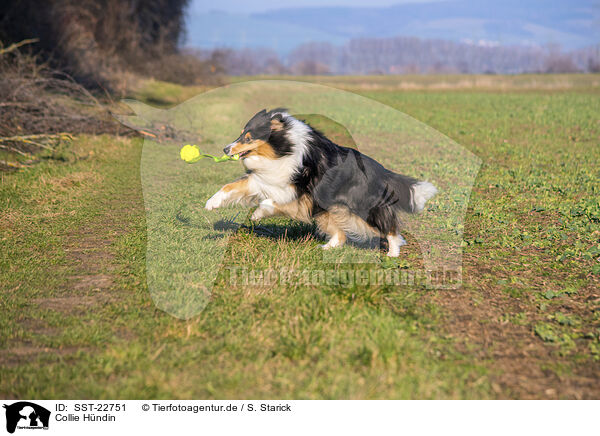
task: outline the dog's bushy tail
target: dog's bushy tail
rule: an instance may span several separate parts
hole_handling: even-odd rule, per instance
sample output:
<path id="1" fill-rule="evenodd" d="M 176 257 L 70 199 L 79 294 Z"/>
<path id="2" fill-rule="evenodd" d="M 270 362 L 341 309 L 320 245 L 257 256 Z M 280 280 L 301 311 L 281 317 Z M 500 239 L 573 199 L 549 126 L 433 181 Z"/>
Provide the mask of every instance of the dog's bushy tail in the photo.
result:
<path id="1" fill-rule="evenodd" d="M 411 213 L 418 213 L 424 210 L 426 202 L 434 196 L 435 196 L 438 191 L 436 187 L 432 183 L 425 181 L 417 181 L 416 183 L 412 184 L 410 188 L 411 194 Z"/>
<path id="2" fill-rule="evenodd" d="M 422 212 L 425 206 L 426 202 L 432 198 L 438 192 L 436 187 L 431 183 L 427 181 L 420 181 L 411 177 L 398 174 L 392 176 L 393 181 L 392 184 L 394 193 L 394 197 L 397 201 L 394 202 L 394 209 L 410 213 L 417 213 Z"/>

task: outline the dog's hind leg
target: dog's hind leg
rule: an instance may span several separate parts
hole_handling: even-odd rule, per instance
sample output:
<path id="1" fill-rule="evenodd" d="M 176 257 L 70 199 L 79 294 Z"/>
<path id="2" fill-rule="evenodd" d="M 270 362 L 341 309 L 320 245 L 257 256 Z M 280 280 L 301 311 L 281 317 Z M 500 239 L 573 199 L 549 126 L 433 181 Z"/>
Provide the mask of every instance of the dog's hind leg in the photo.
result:
<path id="1" fill-rule="evenodd" d="M 331 248 L 342 247 L 345 243 L 347 238 L 344 232 L 340 230 L 336 230 L 331 237 L 327 243 L 321 246 L 323 250 L 327 250 Z"/>
<path id="2" fill-rule="evenodd" d="M 347 238 L 345 233 L 335 219 L 335 215 L 328 212 L 325 212 L 315 218 L 319 230 L 330 238 L 326 244 L 321 246 L 325 250 L 332 248 L 344 246 Z"/>
<path id="3" fill-rule="evenodd" d="M 407 244 L 403 237 L 399 234 L 387 234 L 386 238 L 388 242 L 388 251 L 387 256 L 392 257 L 398 257 L 400 253 L 400 247 Z"/>

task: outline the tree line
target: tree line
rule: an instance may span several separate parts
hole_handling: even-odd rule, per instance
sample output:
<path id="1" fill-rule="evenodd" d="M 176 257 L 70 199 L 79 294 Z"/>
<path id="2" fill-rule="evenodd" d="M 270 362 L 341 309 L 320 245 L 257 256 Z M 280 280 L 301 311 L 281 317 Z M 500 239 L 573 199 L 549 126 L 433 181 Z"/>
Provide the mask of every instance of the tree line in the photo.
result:
<path id="1" fill-rule="evenodd" d="M 600 45 L 572 51 L 562 51 L 558 45 L 536 46 L 504 46 L 487 43 L 460 43 L 442 40 L 427 40 L 411 37 L 369 38 L 354 39 L 343 45 L 339 46 L 324 42 L 307 43 L 299 46 L 284 57 L 269 49 L 247 49 L 239 50 L 225 49 L 196 51 L 197 56 L 204 59 L 217 59 L 227 73 L 233 75 L 279 74 L 313 75 L 318 74 L 419 74 L 435 73 L 492 74 L 548 73 L 600 72 Z"/>

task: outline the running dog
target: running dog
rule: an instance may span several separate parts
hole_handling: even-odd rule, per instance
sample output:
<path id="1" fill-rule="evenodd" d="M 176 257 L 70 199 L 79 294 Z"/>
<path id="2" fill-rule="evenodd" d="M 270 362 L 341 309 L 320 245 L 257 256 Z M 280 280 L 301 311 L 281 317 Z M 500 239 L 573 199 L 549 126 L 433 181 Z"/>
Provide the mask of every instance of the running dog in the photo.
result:
<path id="1" fill-rule="evenodd" d="M 437 193 L 437 189 L 430 183 L 392 172 L 373 159 L 354 149 L 338 146 L 308 124 L 293 117 L 285 109 L 279 108 L 270 111 L 262 110 L 252 117 L 236 140 L 224 148 L 224 153 L 230 156 L 238 154 L 247 172 L 243 177 L 224 186 L 206 202 L 205 208 L 209 210 L 233 204 L 258 205 L 250 219 L 256 221 L 269 216 L 282 215 L 308 223 L 315 221 L 320 232 L 329 238 L 323 249 L 343 246 L 347 239 L 362 240 L 374 236 L 386 238 L 388 243 L 388 257 L 399 257 L 400 247 L 407 243 L 400 234 L 400 212 L 417 213 L 423 210 L 427 201 Z"/>

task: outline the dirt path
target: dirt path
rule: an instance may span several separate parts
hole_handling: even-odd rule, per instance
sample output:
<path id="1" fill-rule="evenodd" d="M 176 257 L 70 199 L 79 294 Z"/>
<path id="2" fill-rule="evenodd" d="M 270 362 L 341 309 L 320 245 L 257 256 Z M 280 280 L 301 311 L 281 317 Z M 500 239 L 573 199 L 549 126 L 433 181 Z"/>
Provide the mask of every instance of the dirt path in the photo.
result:
<path id="1" fill-rule="evenodd" d="M 544 342 L 534 333 L 534 324 L 545 320 L 536 307 L 537 302 L 532 298 L 510 299 L 495 286 L 477 286 L 477 294 L 471 290 L 478 283 L 486 283 L 480 271 L 486 271 L 487 265 L 480 259 L 466 257 L 465 283 L 470 289 L 440 292 L 433 301 L 444 308 L 447 317 L 446 328 L 450 335 L 455 339 L 460 350 L 477 361 L 486 361 L 491 370 L 492 387 L 499 398 L 514 399 L 600 399 L 600 362 L 589 358 L 577 359 L 577 349 L 588 346 L 589 341 L 583 338 L 576 340 L 576 350 L 562 356 L 558 344 Z M 584 319 L 590 319 L 589 306 L 590 302 L 600 309 L 600 295 L 597 287 L 589 286 L 556 308 L 566 313 L 579 314 Z M 507 320 L 507 313 L 527 319 L 521 325 Z"/>

